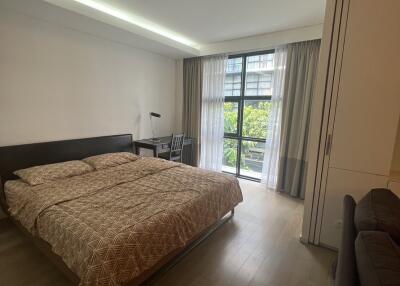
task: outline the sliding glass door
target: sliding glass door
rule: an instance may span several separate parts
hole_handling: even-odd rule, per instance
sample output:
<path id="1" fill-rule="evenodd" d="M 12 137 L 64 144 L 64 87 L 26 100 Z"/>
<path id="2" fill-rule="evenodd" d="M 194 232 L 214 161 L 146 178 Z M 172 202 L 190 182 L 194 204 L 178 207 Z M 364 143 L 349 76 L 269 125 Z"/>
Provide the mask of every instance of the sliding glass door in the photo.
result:
<path id="1" fill-rule="evenodd" d="M 274 50 L 257 53 L 252 53 L 230 56 L 227 62 L 224 92 L 225 97 L 224 110 L 224 144 L 223 171 L 242 177 L 256 180 L 260 180 L 261 176 L 264 154 L 266 136 L 272 91 L 273 66 Z"/>

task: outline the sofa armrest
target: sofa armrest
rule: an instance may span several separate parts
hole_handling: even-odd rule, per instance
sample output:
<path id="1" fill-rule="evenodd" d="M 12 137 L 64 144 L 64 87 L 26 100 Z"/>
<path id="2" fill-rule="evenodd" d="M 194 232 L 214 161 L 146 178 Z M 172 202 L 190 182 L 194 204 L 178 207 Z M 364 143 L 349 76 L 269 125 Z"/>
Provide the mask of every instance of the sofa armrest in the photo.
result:
<path id="1" fill-rule="evenodd" d="M 334 286 L 354 286 L 359 285 L 358 278 L 356 261 L 355 252 L 355 240 L 357 235 L 354 223 L 354 216 L 355 208 L 356 204 L 352 196 L 346 195 L 343 200 L 343 224 L 341 244 L 339 250 L 338 264 L 336 269 L 335 282 Z"/>

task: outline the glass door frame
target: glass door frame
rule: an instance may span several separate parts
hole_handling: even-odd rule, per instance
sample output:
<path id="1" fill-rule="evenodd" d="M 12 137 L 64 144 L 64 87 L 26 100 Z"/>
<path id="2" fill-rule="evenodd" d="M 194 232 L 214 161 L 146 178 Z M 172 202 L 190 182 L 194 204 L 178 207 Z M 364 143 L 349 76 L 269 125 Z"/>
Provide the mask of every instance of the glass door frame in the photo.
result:
<path id="1" fill-rule="evenodd" d="M 238 117 L 237 124 L 236 133 L 228 133 L 224 132 L 224 139 L 232 139 L 237 140 L 237 148 L 236 169 L 236 173 L 224 171 L 223 172 L 235 175 L 237 177 L 259 182 L 261 181 L 260 179 L 240 174 L 242 150 L 242 144 L 243 140 L 248 141 L 258 142 L 265 143 L 266 139 L 243 136 L 243 121 L 244 105 L 245 101 L 253 100 L 257 100 L 270 101 L 272 96 L 245 96 L 246 80 L 247 57 L 252 56 L 269 54 L 275 52 L 275 49 L 261 51 L 245 53 L 230 55 L 227 59 L 242 58 L 241 81 L 240 96 L 224 96 L 224 102 L 230 102 L 238 104 Z"/>

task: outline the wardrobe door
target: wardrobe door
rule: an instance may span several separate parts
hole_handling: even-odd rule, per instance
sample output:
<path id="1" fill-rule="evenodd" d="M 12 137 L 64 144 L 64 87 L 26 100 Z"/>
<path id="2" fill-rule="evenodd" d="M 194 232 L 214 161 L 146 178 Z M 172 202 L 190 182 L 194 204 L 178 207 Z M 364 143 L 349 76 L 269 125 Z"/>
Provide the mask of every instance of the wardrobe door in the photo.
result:
<path id="1" fill-rule="evenodd" d="M 350 194 L 357 200 L 367 193 L 371 188 L 386 187 L 392 160 L 398 121 L 400 114 L 400 74 L 398 70 L 400 65 L 400 19 L 397 14 L 400 9 L 400 1 L 396 0 L 377 1 L 373 0 L 347 0 L 348 10 L 346 28 L 340 32 L 344 37 L 343 52 L 336 56 L 341 57 L 339 68 L 335 69 L 335 80 L 332 95 L 335 101 L 330 110 L 330 125 L 328 133 L 332 139 L 331 145 L 326 147 L 324 171 L 321 187 L 322 194 L 319 198 L 317 222 L 317 243 L 336 248 L 338 247 L 341 233 L 342 213 L 342 201 L 345 194 Z"/>
<path id="2" fill-rule="evenodd" d="M 400 111 L 400 20 L 399 16 L 400 6 L 400 1 L 396 0 L 377 1 L 373 0 L 350 0 L 342 63 L 333 135 L 332 147 L 330 157 L 330 167 L 338 168 L 382 175 L 389 176 L 397 127 Z"/>

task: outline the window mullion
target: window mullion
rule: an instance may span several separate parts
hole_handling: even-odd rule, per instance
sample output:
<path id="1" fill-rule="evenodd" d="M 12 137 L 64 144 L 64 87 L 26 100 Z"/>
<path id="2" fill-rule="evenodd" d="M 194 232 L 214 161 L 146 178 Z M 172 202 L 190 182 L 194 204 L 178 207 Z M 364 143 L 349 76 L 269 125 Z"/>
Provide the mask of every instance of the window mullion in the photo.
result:
<path id="1" fill-rule="evenodd" d="M 241 95 L 239 106 L 239 115 L 240 113 L 239 119 L 240 121 L 238 125 L 239 125 L 239 130 L 238 128 L 239 135 L 238 144 L 237 165 L 237 175 L 240 176 L 241 162 L 242 137 L 243 127 L 244 102 L 244 99 L 246 87 L 245 85 L 246 83 L 246 74 L 247 62 L 247 58 L 244 54 L 242 57 L 242 64 L 241 85 L 241 92 L 240 97 Z"/>

